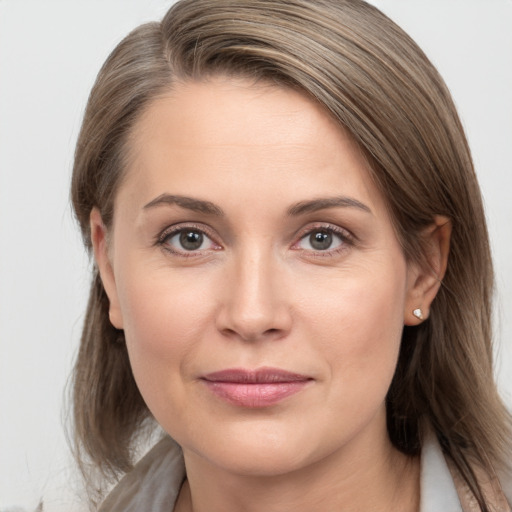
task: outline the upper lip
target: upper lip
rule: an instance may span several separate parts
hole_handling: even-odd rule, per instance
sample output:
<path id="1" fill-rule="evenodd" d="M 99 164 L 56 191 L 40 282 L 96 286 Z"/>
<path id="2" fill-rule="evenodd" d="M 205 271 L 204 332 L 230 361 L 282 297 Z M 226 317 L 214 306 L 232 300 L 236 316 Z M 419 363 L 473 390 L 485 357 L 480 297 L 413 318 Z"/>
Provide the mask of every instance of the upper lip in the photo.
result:
<path id="1" fill-rule="evenodd" d="M 274 383 L 297 382 L 311 380 L 311 377 L 277 368 L 264 367 L 253 370 L 240 368 L 232 368 L 209 373 L 201 377 L 204 380 L 212 382 L 223 382 L 248 384 L 269 383 Z"/>

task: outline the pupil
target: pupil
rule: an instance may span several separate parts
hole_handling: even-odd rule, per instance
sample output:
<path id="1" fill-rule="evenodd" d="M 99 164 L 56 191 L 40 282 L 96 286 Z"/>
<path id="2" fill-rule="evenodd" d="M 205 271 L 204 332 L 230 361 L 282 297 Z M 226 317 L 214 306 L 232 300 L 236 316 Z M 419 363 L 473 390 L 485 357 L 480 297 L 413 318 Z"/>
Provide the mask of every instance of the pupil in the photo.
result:
<path id="1" fill-rule="evenodd" d="M 185 231 L 180 234 L 180 243 L 184 249 L 189 250 L 196 250 L 200 248 L 203 242 L 203 235 L 200 233 L 192 231 Z"/>
<path id="2" fill-rule="evenodd" d="M 326 250 L 331 246 L 332 242 L 332 234 L 328 232 L 324 231 L 316 232 L 310 235 L 310 242 L 312 247 L 317 250 Z"/>

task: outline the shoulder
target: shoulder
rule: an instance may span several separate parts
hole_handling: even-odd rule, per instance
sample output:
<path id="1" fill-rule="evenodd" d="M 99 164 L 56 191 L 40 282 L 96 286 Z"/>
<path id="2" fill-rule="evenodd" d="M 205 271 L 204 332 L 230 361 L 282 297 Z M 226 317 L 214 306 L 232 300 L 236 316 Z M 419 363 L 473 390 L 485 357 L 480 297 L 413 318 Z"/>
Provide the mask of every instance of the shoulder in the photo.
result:
<path id="1" fill-rule="evenodd" d="M 445 512 L 480 512 L 480 508 L 468 486 L 459 474 L 453 463 L 445 457 L 437 440 L 434 435 L 430 433 L 425 440 L 422 450 L 421 471 L 421 503 L 420 512 L 435 512 L 441 510 Z M 490 477 L 476 471 L 477 477 L 486 498 L 491 506 L 491 510 L 499 512 L 511 512 L 509 505 L 512 501 L 512 475 L 503 473 L 499 474 L 499 477 Z"/>
<path id="2" fill-rule="evenodd" d="M 143 510 L 150 510 L 155 512 L 172 510 L 185 476 L 185 470 L 181 448 L 169 437 L 165 437 L 152 448 L 135 466 L 132 471 L 126 474 L 114 488 L 100 506 L 99 512 L 133 512 Z"/>

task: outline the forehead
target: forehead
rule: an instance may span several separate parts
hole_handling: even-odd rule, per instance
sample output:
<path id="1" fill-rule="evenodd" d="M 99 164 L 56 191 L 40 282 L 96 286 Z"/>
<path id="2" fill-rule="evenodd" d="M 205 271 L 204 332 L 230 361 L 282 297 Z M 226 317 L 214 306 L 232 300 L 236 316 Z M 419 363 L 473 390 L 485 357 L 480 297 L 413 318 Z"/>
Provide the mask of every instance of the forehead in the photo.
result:
<path id="1" fill-rule="evenodd" d="M 325 109 L 302 93 L 288 88 L 236 79 L 218 77 L 207 81 L 180 83 L 168 93 L 152 101 L 135 125 L 130 137 L 127 173 L 127 182 L 148 200 L 161 193 L 175 191 L 162 189 L 180 187 L 187 189 L 179 192 L 211 193 L 211 182 L 215 181 L 217 191 L 221 182 L 240 193 L 249 180 L 254 193 L 269 194 L 271 188 L 295 189 L 298 194 L 313 193 L 314 184 L 323 183 L 322 195 L 331 188 L 334 193 L 342 193 L 350 180 L 352 191 L 366 199 L 381 200 L 368 173 L 368 164 L 362 152 L 351 136 L 326 113 Z"/>
<path id="2" fill-rule="evenodd" d="M 329 130 L 338 132 L 338 136 L 344 135 L 349 137 L 336 122 L 329 117 L 324 108 L 301 92 L 293 89 L 262 82 L 254 82 L 241 78 L 214 77 L 204 81 L 178 82 L 168 93 L 153 100 L 145 110 L 132 131 L 132 142 L 147 142 L 146 137 L 166 136 L 167 141 L 177 145 L 189 147 L 198 142 L 204 147 L 216 145 L 251 146 L 308 145 L 308 140 L 318 145 L 320 132 L 325 136 Z"/>

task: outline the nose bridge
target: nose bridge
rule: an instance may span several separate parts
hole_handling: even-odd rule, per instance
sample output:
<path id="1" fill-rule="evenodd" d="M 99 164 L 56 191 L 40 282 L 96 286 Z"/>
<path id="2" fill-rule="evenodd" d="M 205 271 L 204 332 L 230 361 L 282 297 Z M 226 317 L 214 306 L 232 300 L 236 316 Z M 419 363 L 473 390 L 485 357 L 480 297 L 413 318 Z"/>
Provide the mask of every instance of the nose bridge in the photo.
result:
<path id="1" fill-rule="evenodd" d="M 260 244 L 245 247 L 233 260 L 230 282 L 221 317 L 221 329 L 230 333 L 235 333 L 244 340 L 255 340 L 261 337 L 276 336 L 282 336 L 290 327 L 291 318 L 288 304 L 282 286 L 279 264 L 270 247 Z"/>

